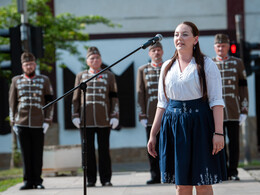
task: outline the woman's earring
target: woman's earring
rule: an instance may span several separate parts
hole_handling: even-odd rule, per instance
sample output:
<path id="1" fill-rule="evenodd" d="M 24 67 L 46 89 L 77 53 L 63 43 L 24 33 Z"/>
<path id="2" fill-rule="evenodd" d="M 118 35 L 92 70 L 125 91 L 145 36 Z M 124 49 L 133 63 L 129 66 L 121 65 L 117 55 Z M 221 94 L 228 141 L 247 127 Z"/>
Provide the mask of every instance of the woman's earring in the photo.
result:
<path id="1" fill-rule="evenodd" d="M 193 49 L 195 52 L 196 46 L 196 45 L 194 45 Z"/>

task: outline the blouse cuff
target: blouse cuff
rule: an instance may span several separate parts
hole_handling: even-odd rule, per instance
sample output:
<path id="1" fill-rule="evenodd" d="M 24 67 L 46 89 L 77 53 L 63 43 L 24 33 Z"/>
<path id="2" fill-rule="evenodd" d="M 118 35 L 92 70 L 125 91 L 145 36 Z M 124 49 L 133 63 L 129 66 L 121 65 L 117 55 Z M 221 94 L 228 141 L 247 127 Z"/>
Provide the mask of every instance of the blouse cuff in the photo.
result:
<path id="1" fill-rule="evenodd" d="M 218 105 L 219 106 L 223 106 L 224 109 L 225 105 L 224 102 L 221 98 L 221 100 L 215 100 L 210 102 L 209 104 L 211 109 L 213 109 L 211 108 Z"/>

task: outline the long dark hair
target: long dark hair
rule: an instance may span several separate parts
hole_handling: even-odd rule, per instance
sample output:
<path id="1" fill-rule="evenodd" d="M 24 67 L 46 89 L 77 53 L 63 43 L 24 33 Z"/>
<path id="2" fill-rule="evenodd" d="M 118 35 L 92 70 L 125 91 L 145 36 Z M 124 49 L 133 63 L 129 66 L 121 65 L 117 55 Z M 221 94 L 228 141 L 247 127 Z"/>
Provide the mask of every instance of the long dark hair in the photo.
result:
<path id="1" fill-rule="evenodd" d="M 197 69 L 199 77 L 200 84 L 202 95 L 203 93 L 203 99 L 206 100 L 207 98 L 207 91 L 205 74 L 204 67 L 204 59 L 205 55 L 201 52 L 199 44 L 199 42 L 197 42 L 197 43 L 194 47 L 193 52 L 193 56 L 197 65 Z M 166 93 L 165 86 L 165 79 L 168 71 L 171 67 L 178 57 L 178 53 L 177 50 L 176 50 L 168 65 L 165 68 L 163 74 L 163 88 L 166 99 L 168 100 Z M 192 33 L 194 37 L 199 35 L 199 31 L 195 24 L 194 24 L 191 22 L 186 21 L 180 24 L 184 24 L 190 26 L 192 30 Z"/>

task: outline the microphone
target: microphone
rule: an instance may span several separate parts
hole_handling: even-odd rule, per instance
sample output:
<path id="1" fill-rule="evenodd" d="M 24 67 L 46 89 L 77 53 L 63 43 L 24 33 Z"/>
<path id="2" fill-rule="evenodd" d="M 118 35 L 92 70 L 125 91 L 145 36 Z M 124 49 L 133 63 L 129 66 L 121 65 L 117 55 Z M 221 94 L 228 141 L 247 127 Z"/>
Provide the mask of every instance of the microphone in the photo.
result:
<path id="1" fill-rule="evenodd" d="M 164 37 L 160 34 L 157 34 L 156 36 L 149 40 L 140 47 L 143 49 L 145 49 L 151 45 L 153 45 L 157 42 L 162 40 L 163 38 Z"/>

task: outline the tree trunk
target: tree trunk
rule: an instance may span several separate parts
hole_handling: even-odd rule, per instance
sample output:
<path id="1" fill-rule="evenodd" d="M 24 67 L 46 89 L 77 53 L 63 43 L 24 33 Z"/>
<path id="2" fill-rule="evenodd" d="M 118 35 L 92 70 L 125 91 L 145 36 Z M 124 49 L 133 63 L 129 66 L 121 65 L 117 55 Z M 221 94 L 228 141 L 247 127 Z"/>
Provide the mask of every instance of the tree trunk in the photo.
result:
<path id="1" fill-rule="evenodd" d="M 16 155 L 17 157 L 16 153 L 18 152 L 17 140 L 17 136 L 14 131 L 11 131 L 12 135 L 12 151 L 10 163 L 10 169 L 17 167 L 18 167 L 18 166 L 16 162 Z"/>

